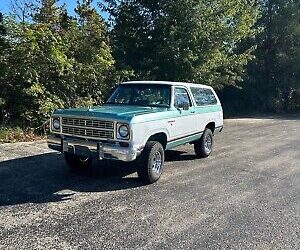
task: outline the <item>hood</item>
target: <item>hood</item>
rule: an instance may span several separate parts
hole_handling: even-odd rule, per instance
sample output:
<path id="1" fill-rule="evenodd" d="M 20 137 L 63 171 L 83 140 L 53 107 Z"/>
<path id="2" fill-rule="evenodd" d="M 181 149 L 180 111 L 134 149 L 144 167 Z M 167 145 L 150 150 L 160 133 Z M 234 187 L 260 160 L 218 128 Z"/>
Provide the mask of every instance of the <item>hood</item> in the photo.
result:
<path id="1" fill-rule="evenodd" d="M 81 116 L 87 116 L 91 117 L 111 119 L 122 120 L 130 121 L 133 117 L 140 115 L 149 114 L 164 111 L 168 109 L 164 107 L 145 107 L 141 106 L 121 105 L 107 105 L 109 104 L 102 106 L 96 106 L 89 109 L 87 108 L 81 108 L 61 109 L 57 110 L 53 113 L 56 115 L 60 115 Z"/>

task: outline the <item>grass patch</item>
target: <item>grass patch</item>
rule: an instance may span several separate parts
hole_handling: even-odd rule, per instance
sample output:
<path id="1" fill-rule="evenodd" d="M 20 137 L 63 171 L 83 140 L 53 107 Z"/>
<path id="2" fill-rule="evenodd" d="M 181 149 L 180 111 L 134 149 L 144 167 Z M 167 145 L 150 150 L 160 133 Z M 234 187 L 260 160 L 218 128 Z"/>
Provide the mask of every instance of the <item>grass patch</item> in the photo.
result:
<path id="1" fill-rule="evenodd" d="M 29 130 L 23 130 L 22 128 L 18 127 L 7 127 L 1 126 L 0 129 L 0 144 L 2 143 L 21 142 L 21 141 L 25 142 L 32 141 L 40 139 L 42 139 L 42 137 L 35 134 L 33 131 Z"/>

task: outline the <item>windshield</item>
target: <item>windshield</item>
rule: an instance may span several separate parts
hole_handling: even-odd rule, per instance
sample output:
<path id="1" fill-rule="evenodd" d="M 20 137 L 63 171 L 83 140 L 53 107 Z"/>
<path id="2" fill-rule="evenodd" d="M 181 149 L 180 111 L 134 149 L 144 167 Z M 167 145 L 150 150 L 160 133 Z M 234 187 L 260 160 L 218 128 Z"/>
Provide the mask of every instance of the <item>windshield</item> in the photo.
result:
<path id="1" fill-rule="evenodd" d="M 171 92 L 171 88 L 169 85 L 153 84 L 121 84 L 111 96 L 106 103 L 109 104 L 119 104 L 132 105 L 149 106 L 166 107 L 170 107 Z"/>

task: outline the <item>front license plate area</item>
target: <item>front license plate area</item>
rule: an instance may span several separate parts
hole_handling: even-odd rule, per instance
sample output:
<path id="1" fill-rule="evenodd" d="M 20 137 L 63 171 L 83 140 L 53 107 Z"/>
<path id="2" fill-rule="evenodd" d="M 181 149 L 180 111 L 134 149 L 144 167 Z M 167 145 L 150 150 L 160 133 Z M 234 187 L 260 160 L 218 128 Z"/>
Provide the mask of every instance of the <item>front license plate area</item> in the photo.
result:
<path id="1" fill-rule="evenodd" d="M 87 147 L 83 146 L 76 145 L 75 148 L 75 154 L 80 156 L 89 157 L 91 153 L 89 149 Z"/>

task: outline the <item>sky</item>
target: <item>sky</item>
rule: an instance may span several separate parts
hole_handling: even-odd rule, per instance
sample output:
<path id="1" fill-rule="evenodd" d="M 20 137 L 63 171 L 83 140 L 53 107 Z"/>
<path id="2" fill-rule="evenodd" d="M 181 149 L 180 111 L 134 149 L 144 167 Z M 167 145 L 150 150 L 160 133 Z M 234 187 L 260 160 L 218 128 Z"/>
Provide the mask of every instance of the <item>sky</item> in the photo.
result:
<path id="1" fill-rule="evenodd" d="M 60 5 L 64 4 L 64 2 L 67 6 L 68 13 L 71 15 L 74 15 L 74 9 L 76 6 L 77 0 L 59 0 L 58 3 Z M 0 0 L 0 12 L 7 13 L 5 14 L 9 13 L 11 4 L 11 0 Z M 98 0 L 94 0 L 93 2 L 93 6 L 95 6 L 98 10 L 97 4 Z M 107 14 L 105 14 L 102 16 L 106 19 L 107 18 Z M 21 1 L 23 0 L 19 0 Z"/>

